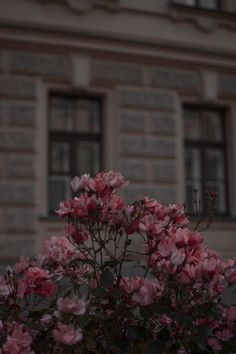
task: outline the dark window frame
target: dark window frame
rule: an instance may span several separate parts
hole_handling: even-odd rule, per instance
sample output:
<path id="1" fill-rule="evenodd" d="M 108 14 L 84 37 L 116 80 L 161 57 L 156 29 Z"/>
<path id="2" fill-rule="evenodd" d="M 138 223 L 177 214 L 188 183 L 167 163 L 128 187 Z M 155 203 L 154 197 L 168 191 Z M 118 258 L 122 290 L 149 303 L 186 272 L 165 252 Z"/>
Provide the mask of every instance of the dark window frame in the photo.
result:
<path id="1" fill-rule="evenodd" d="M 182 3 L 174 0 L 171 0 L 171 4 L 179 6 L 184 7 L 191 9 L 203 10 L 207 11 L 223 13 L 227 12 L 227 13 L 229 12 L 225 10 L 222 5 L 222 1 L 220 0 L 216 0 L 216 6 L 213 8 L 209 7 L 205 7 L 201 5 L 201 0 L 193 0 L 194 2 L 195 3 L 191 5 L 191 4 Z"/>
<path id="2" fill-rule="evenodd" d="M 222 107 L 208 106 L 204 105 L 190 104 L 184 104 L 183 111 L 187 110 L 198 111 L 215 111 L 220 113 L 220 117 L 223 141 L 221 142 L 201 139 L 203 140 L 195 139 L 197 140 L 186 139 L 184 136 L 184 151 L 186 151 L 186 148 L 194 148 L 198 150 L 200 154 L 201 172 L 201 177 L 199 180 L 201 184 L 201 188 L 202 194 L 197 198 L 203 201 L 204 199 L 204 194 L 207 189 L 206 186 L 208 181 L 206 177 L 206 151 L 210 149 L 219 150 L 223 152 L 224 160 L 224 168 L 223 172 L 224 176 L 225 200 L 225 213 L 216 213 L 217 216 L 230 216 L 229 197 L 229 189 L 228 170 L 227 147 L 227 139 L 225 119 L 226 113 L 226 108 Z M 185 178 L 185 187 L 187 184 L 187 178 Z M 194 214 L 193 212 L 189 214 Z"/>
<path id="3" fill-rule="evenodd" d="M 100 170 L 102 170 L 104 162 L 103 159 L 103 124 L 104 126 L 103 117 L 103 106 L 104 100 L 103 96 L 99 95 L 87 94 L 74 92 L 50 91 L 48 98 L 48 160 L 48 164 L 47 170 L 48 175 L 47 180 L 49 181 L 52 175 L 64 176 L 68 177 L 72 179 L 76 174 L 76 155 L 77 157 L 76 144 L 79 142 L 97 142 L 100 148 L 99 161 Z M 67 97 L 73 99 L 84 99 L 98 102 L 99 110 L 99 133 L 89 132 L 85 132 L 63 131 L 50 128 L 50 110 L 51 98 L 55 97 L 61 98 Z M 65 142 L 69 145 L 70 149 L 69 158 L 69 172 L 56 172 L 52 170 L 50 160 L 51 147 L 52 143 L 57 141 L 60 142 Z M 48 191 L 48 211 L 49 215 L 54 214 L 54 210 L 50 209 L 49 194 L 49 189 Z"/>

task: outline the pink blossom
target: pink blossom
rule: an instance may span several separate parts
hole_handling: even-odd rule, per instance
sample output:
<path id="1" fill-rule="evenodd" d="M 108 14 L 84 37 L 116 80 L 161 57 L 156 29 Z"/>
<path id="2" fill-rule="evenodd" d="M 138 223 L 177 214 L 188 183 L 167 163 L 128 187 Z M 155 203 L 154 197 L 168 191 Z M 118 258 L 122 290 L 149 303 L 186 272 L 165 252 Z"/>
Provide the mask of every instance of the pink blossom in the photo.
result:
<path id="1" fill-rule="evenodd" d="M 54 295 L 57 291 L 57 285 L 53 281 L 49 279 L 50 277 L 49 272 L 37 267 L 30 267 L 25 273 L 23 279 L 19 281 L 18 289 L 18 293 L 17 293 L 20 298 L 22 298 L 26 295 L 31 294 L 35 294 L 39 295 L 43 297 L 50 297 Z"/>
<path id="2" fill-rule="evenodd" d="M 218 339 L 222 341 L 228 341 L 232 338 L 234 337 L 234 333 L 228 328 L 225 328 L 221 331 L 217 331 L 215 334 Z"/>
<path id="3" fill-rule="evenodd" d="M 125 181 L 124 177 L 119 173 L 117 172 L 109 171 L 109 172 L 101 174 L 102 178 L 104 181 L 106 185 L 106 186 L 114 188 L 120 188 L 125 186 L 130 182 L 126 181 Z"/>
<path id="4" fill-rule="evenodd" d="M 189 223 L 189 221 L 184 208 L 183 205 L 177 204 L 173 204 L 168 206 L 170 213 L 171 220 L 172 218 L 176 224 L 184 226 Z"/>
<path id="5" fill-rule="evenodd" d="M 60 323 L 58 323 L 57 328 L 56 328 L 52 331 L 53 337 L 56 341 L 60 342 L 67 345 L 73 345 L 81 341 L 83 337 L 82 332 L 80 328 L 75 329 L 72 325 L 67 325 Z"/>
<path id="6" fill-rule="evenodd" d="M 149 197 L 144 197 L 143 202 L 145 207 L 150 211 L 154 211 L 156 206 L 157 206 L 158 202 L 154 199 L 150 199 Z"/>
<path id="7" fill-rule="evenodd" d="M 24 272 L 30 265 L 30 259 L 29 257 L 21 256 L 20 259 L 20 261 L 15 264 L 15 272 L 18 273 Z"/>
<path id="8" fill-rule="evenodd" d="M 163 287 L 159 282 L 157 279 L 147 279 L 139 277 L 135 277 L 127 278 L 127 277 L 122 280 L 121 284 L 120 284 L 122 289 L 127 293 L 131 295 L 131 298 L 132 302 L 138 304 L 142 305 L 146 305 L 150 304 L 160 297 L 163 291 Z"/>
<path id="9" fill-rule="evenodd" d="M 152 235 L 157 237 L 160 236 L 160 235 L 169 222 L 168 219 L 160 220 L 158 220 L 156 216 L 151 214 L 148 214 L 146 215 L 140 219 L 139 228 L 140 230 L 147 231 L 152 234 Z"/>
<path id="10" fill-rule="evenodd" d="M 41 318 L 40 321 L 41 323 L 47 325 L 53 322 L 51 321 L 53 320 L 52 316 L 48 314 L 44 314 Z"/>
<path id="11" fill-rule="evenodd" d="M 218 338 L 214 338 L 212 337 L 208 339 L 208 344 L 212 349 L 217 351 L 221 350 L 221 346 L 222 347 L 217 339 Z"/>
<path id="12" fill-rule="evenodd" d="M 30 349 L 30 345 L 32 341 L 32 339 L 30 335 L 29 335 L 27 331 L 23 331 L 23 325 L 21 325 L 15 324 L 14 329 L 11 335 L 7 337 L 7 341 L 6 342 L 3 346 L 3 353 L 6 354 L 33 354 L 33 353 Z"/>
<path id="13" fill-rule="evenodd" d="M 84 174 L 80 177 L 77 176 L 72 179 L 71 184 L 72 189 L 74 192 L 78 192 L 85 189 L 89 187 L 91 180 L 90 175 L 88 174 Z"/>
<path id="14" fill-rule="evenodd" d="M 112 193 L 112 194 L 103 198 L 103 201 L 107 208 L 108 208 L 112 211 L 111 212 L 115 211 L 122 210 L 126 207 L 126 202 L 125 204 L 124 198 L 116 194 Z"/>
<path id="15" fill-rule="evenodd" d="M 179 282 L 183 284 L 189 284 L 191 281 L 196 280 L 196 275 L 195 268 L 194 266 L 189 264 L 185 264 L 184 268 L 182 269 L 180 274 L 178 278 Z"/>
<path id="16" fill-rule="evenodd" d="M 75 296 L 74 296 L 71 298 L 67 297 L 63 298 L 59 298 L 57 301 L 57 306 L 59 311 L 65 313 L 70 313 L 76 315 L 83 315 L 86 311 L 87 304 L 86 303 L 83 299 L 80 299 Z"/>
<path id="17" fill-rule="evenodd" d="M 128 235 L 132 234 L 137 231 L 139 223 L 139 221 L 137 218 L 136 220 L 132 221 L 133 222 L 126 227 L 126 232 Z"/>
<path id="18" fill-rule="evenodd" d="M 64 217 L 72 215 L 73 209 L 73 200 L 66 200 L 62 202 L 60 202 L 59 207 L 59 209 L 55 210 L 56 214 L 57 214 L 61 217 Z"/>
<path id="19" fill-rule="evenodd" d="M 170 260 L 172 264 L 178 266 L 180 265 L 184 262 L 185 258 L 185 253 L 184 249 L 175 249 L 172 254 Z"/>
<path id="20" fill-rule="evenodd" d="M 169 257 L 173 253 L 176 248 L 174 241 L 171 239 L 166 237 L 161 240 L 158 246 L 158 251 L 162 257 Z"/>
<path id="21" fill-rule="evenodd" d="M 236 269 L 234 268 L 230 268 L 232 269 L 229 269 L 225 272 L 226 278 L 228 281 L 230 285 L 236 285 Z"/>
<path id="22" fill-rule="evenodd" d="M 47 261 L 52 261 L 58 263 L 67 263 L 74 259 L 76 256 L 76 250 L 74 246 L 72 244 L 67 238 L 62 236 L 60 237 L 53 236 L 48 240 L 45 241 L 43 247 L 43 258 Z"/>

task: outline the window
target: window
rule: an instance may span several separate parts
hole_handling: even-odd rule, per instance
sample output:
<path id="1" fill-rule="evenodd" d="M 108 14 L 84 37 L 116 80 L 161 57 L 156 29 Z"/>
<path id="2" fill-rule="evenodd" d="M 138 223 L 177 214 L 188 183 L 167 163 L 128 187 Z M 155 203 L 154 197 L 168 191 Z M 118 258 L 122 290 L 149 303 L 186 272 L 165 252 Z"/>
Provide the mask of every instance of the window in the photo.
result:
<path id="1" fill-rule="evenodd" d="M 220 0 L 174 0 L 173 3 L 191 7 L 205 9 L 218 11 L 222 11 L 222 1 Z"/>
<path id="2" fill-rule="evenodd" d="M 76 175 L 80 175 L 84 173 L 89 173 L 93 175 L 101 169 L 101 102 L 99 98 L 87 98 L 75 96 L 57 95 L 51 95 L 49 101 L 49 187 L 49 199 L 48 197 L 49 212 L 52 213 L 58 205 L 60 201 L 70 197 L 71 196 L 70 183 L 71 179 Z"/>
<path id="3" fill-rule="evenodd" d="M 191 107 L 184 107 L 184 124 L 185 146 L 185 163 L 186 185 L 186 203 L 187 211 L 191 213 L 195 212 L 194 199 L 194 189 L 197 190 L 198 199 L 204 201 L 204 195 L 206 191 L 214 191 L 218 193 L 217 204 L 217 214 L 228 214 L 227 184 L 226 165 L 226 151 L 225 130 L 224 111 L 219 109 L 210 109 Z"/>

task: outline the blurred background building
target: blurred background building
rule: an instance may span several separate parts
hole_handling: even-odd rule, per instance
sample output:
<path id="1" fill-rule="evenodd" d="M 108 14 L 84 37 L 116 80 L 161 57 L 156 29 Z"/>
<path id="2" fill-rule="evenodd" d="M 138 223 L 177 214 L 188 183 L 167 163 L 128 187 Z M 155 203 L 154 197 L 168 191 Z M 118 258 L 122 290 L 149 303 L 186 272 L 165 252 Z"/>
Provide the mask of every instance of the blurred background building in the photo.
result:
<path id="1" fill-rule="evenodd" d="M 73 176 L 87 172 L 94 173 L 100 170 L 111 170 L 119 171 L 132 182 L 124 194 L 130 199 L 147 195 L 167 203 L 176 202 L 185 202 L 190 213 L 194 210 L 193 189 L 198 189 L 198 198 L 202 200 L 206 190 L 218 192 L 217 215 L 212 227 L 205 233 L 208 244 L 221 252 L 224 257 L 234 256 L 236 252 L 236 33 L 236 0 L 32 0 L 0 0 L 0 253 L 1 263 L 7 264 L 22 254 L 33 254 L 37 252 L 43 239 L 59 232 L 63 225 L 52 213 L 59 201 L 70 196 L 69 182 Z"/>

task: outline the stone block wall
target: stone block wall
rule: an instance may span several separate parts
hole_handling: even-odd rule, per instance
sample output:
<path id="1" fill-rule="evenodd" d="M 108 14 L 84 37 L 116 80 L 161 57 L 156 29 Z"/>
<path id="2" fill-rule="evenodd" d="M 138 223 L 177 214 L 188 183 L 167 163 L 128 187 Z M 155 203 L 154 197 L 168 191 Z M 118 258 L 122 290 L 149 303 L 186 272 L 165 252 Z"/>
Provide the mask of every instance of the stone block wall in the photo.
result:
<path id="1" fill-rule="evenodd" d="M 34 239 L 36 224 L 35 201 L 36 180 L 35 178 L 36 150 L 35 144 L 36 128 L 36 79 L 23 76 L 17 76 L 9 74 L 4 74 L 0 76 L 0 170 L 0 213 L 1 217 L 0 228 L 0 236 L 1 258 L 1 262 L 9 262 L 20 254 L 32 254 L 34 250 Z"/>
<path id="2" fill-rule="evenodd" d="M 114 144 L 117 155 L 112 157 L 113 164 L 110 168 L 120 171 L 132 183 L 123 191 L 129 201 L 146 195 L 167 203 L 176 202 L 179 185 L 178 175 L 179 157 L 178 153 L 179 139 L 178 133 L 179 123 L 179 95 L 201 97 L 202 87 L 201 73 L 197 70 L 183 69 L 143 63 L 134 63 L 118 59 L 102 59 L 95 56 L 91 60 L 89 86 L 84 88 L 85 95 L 91 87 L 93 92 L 108 88 L 113 94 L 114 102 L 110 102 L 113 117 L 104 117 L 105 121 L 112 118 Z M 0 250 L 0 262 L 9 262 L 22 254 L 33 254 L 41 239 L 57 232 L 62 227 L 53 220 L 41 220 L 36 198 L 39 183 L 46 188 L 47 181 L 40 181 L 36 168 L 39 163 L 39 146 L 36 142 L 38 138 L 39 119 L 47 120 L 46 115 L 38 117 L 40 101 L 38 86 L 39 81 L 47 87 L 66 88 L 67 92 L 78 90 L 81 94 L 81 89 L 73 85 L 73 67 L 70 55 L 58 53 L 45 53 L 30 51 L 21 51 L 7 49 L 0 53 Z M 226 74 L 218 76 L 218 91 L 221 96 L 236 97 L 236 77 Z M 47 156 L 44 156 L 44 162 L 47 169 Z M 108 154 L 114 154 L 112 147 Z M 105 105 L 109 98 L 105 97 Z"/>
<path id="3" fill-rule="evenodd" d="M 178 121 L 177 116 L 178 94 L 197 95 L 201 92 L 201 76 L 198 71 L 145 64 L 130 64 L 130 62 L 121 62 L 113 60 L 103 60 L 101 58 L 93 60 L 92 73 L 92 83 L 115 88 L 117 105 L 114 113 L 117 121 L 115 124 L 117 128 L 116 141 L 119 148 L 117 167 L 132 184 L 124 190 L 125 196 L 131 200 L 146 195 L 168 203 L 176 202 L 177 178 L 177 127 Z"/>
<path id="4" fill-rule="evenodd" d="M 69 56 L 58 54 L 44 54 L 40 52 L 26 51 L 20 51 L 7 49 L 0 52 L 0 262 L 6 264 L 10 263 L 23 254 L 35 254 L 37 239 L 41 237 L 38 233 L 39 214 L 37 208 L 36 194 L 39 182 L 35 167 L 39 162 L 39 153 L 37 144 L 39 124 L 37 120 L 37 112 L 39 108 L 38 91 L 38 80 L 47 83 L 65 83 L 71 81 L 71 67 Z M 48 117 L 39 117 L 44 120 Z M 44 160 L 47 161 L 47 155 Z"/>

